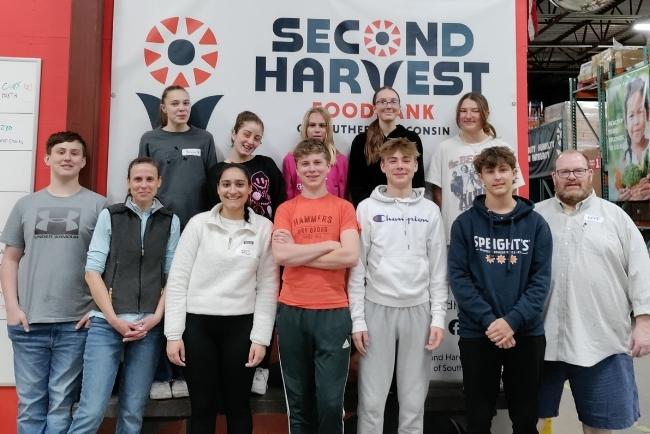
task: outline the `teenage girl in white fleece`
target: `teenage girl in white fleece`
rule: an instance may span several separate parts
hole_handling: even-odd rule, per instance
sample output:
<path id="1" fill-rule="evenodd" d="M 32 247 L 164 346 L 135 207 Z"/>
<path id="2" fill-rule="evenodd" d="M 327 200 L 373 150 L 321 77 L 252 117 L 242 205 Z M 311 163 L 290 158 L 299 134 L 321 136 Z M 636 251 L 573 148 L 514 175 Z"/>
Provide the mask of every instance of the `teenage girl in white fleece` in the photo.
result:
<path id="1" fill-rule="evenodd" d="M 226 163 L 217 175 L 217 192 L 222 202 L 211 210 L 194 216 L 187 224 L 179 242 L 169 275 L 166 292 L 165 319 L 165 335 L 167 339 L 167 354 L 171 362 L 180 366 L 185 366 L 192 411 L 188 433 L 214 433 L 218 407 L 225 410 L 229 434 L 252 434 L 252 418 L 249 399 L 254 369 L 262 360 L 270 341 L 274 321 L 279 284 L 278 271 L 271 252 L 272 223 L 246 206 L 251 190 L 250 176 L 245 166 L 235 163 Z"/>

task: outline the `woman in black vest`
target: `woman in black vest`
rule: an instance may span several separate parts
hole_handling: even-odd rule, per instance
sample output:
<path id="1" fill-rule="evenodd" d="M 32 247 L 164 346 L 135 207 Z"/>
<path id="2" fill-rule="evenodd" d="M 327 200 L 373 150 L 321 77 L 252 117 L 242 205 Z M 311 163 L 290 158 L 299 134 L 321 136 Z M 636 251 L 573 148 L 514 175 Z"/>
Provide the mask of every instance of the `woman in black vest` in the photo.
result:
<path id="1" fill-rule="evenodd" d="M 131 161 L 128 171 L 129 194 L 124 204 L 115 204 L 101 212 L 90 243 L 86 267 L 86 280 L 98 309 L 91 312 L 91 325 L 85 347 L 83 380 L 79 408 L 75 413 L 69 433 L 96 433 L 102 421 L 115 381 L 122 352 L 124 357 L 119 394 L 119 411 L 116 432 L 128 434 L 140 433 L 143 414 L 162 345 L 162 327 L 160 323 L 164 310 L 163 288 L 180 233 L 179 218 L 163 207 L 155 197 L 161 182 L 157 164 L 152 158 L 142 157 Z"/>

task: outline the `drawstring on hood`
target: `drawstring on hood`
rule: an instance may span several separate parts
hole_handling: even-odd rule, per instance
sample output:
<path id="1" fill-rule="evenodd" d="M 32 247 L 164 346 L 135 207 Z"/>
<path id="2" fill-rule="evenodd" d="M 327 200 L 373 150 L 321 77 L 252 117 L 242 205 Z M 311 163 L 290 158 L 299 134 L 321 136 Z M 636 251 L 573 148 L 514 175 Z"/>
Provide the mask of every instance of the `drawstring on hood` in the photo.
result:
<path id="1" fill-rule="evenodd" d="M 431 301 L 435 319 L 442 325 L 446 306 L 436 301 L 438 292 L 446 293 L 447 289 L 446 276 L 444 270 L 446 262 L 446 245 L 440 213 L 436 205 L 424 197 L 424 188 L 414 188 L 412 194 L 406 197 L 396 197 L 388 196 L 387 186 L 381 185 L 374 189 L 369 198 L 361 202 L 357 210 L 357 217 L 363 229 L 361 235 L 362 249 L 359 264 L 351 274 L 351 293 L 363 287 L 362 300 L 366 299 L 374 303 L 394 307 L 410 307 Z M 361 309 L 361 315 L 356 317 L 357 311 L 353 312 L 353 322 L 363 317 Z M 351 295 L 351 300 L 356 296 Z"/>

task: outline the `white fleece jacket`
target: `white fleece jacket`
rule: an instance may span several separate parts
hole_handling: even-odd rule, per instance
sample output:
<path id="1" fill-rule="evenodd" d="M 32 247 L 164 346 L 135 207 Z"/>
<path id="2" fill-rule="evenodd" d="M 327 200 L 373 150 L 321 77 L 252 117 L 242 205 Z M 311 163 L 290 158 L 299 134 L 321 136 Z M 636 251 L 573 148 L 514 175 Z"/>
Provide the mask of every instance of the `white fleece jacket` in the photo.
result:
<path id="1" fill-rule="evenodd" d="M 166 287 L 164 332 L 168 340 L 181 340 L 185 327 L 186 313 L 229 316 L 255 313 L 250 338 L 252 342 L 269 346 L 275 317 L 279 284 L 279 272 L 271 251 L 272 224 L 267 218 L 257 215 L 249 208 L 250 222 L 245 222 L 243 227 L 233 232 L 229 231 L 221 222 L 219 211 L 223 205 L 219 204 L 210 211 L 199 214 L 190 219 L 181 236 L 174 256 Z"/>
<path id="2" fill-rule="evenodd" d="M 374 190 L 369 198 L 361 202 L 357 208 L 357 216 L 361 229 L 360 255 L 358 263 L 351 271 L 348 284 L 348 293 L 354 332 L 367 331 L 364 310 L 364 299 L 380 305 L 392 307 L 411 307 L 430 301 L 432 319 L 431 326 L 444 328 L 448 292 L 447 279 L 447 250 L 444 229 L 439 208 L 431 201 L 424 198 L 424 188 L 413 189 L 413 195 L 408 198 L 394 198 L 386 195 L 386 185 L 380 185 Z"/>

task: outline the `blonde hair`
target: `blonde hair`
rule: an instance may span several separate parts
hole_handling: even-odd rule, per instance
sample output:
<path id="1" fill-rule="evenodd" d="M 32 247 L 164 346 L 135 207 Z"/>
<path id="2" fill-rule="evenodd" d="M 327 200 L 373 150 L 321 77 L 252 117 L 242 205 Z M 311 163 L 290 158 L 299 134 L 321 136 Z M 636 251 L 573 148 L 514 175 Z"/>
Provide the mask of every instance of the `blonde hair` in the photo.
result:
<path id="1" fill-rule="evenodd" d="M 328 111 L 322 107 L 313 107 L 307 110 L 303 118 L 300 133 L 301 140 L 308 139 L 307 134 L 307 130 L 309 123 L 309 119 L 312 114 L 320 114 L 324 119 L 326 126 L 326 134 L 323 143 L 327 149 L 330 158 L 330 162 L 335 162 L 338 151 L 333 140 L 333 135 L 332 118 Z"/>
<path id="2" fill-rule="evenodd" d="M 314 154 L 323 154 L 327 163 L 331 165 L 330 155 L 328 152 L 327 147 L 322 141 L 315 139 L 303 139 L 297 144 L 292 153 L 293 156 L 297 163 L 300 158 L 302 158 Z"/>
<path id="3" fill-rule="evenodd" d="M 383 160 L 392 156 L 395 152 L 400 151 L 403 155 L 411 157 L 416 159 L 421 155 L 417 149 L 417 145 L 413 142 L 405 138 L 393 138 L 388 140 L 380 146 L 378 153 L 379 153 L 381 159 Z"/>

